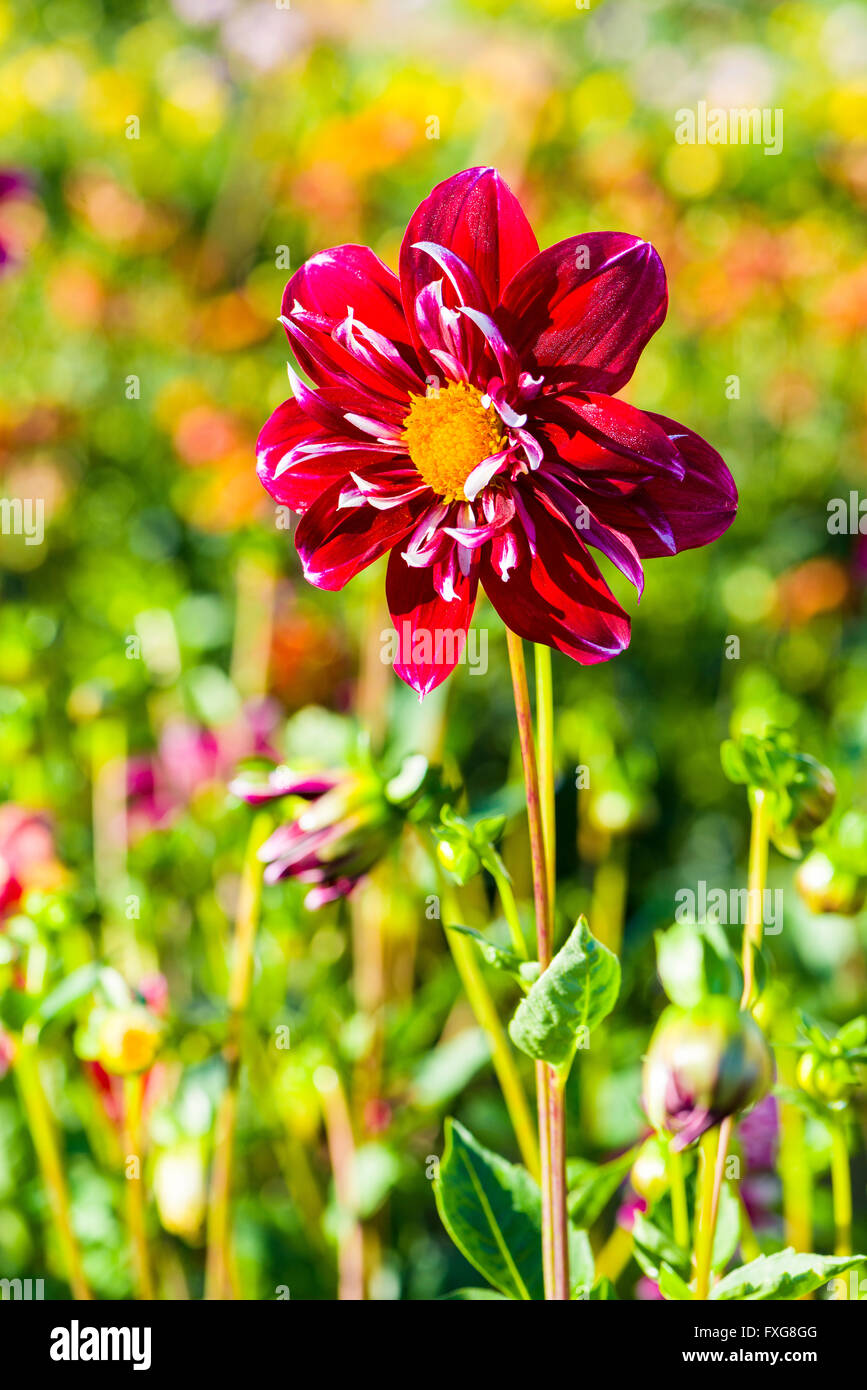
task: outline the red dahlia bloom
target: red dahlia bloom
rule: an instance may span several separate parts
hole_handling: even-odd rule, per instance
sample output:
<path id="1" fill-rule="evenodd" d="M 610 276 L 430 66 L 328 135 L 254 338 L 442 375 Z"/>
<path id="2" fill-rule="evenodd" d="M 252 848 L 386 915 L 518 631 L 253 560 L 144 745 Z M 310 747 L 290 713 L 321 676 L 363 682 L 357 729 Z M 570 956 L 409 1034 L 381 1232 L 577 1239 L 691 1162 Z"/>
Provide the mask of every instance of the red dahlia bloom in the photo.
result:
<path id="1" fill-rule="evenodd" d="M 605 660 L 625 649 L 631 626 L 589 552 L 595 546 L 642 592 L 642 559 L 708 543 L 729 526 L 737 507 L 737 491 L 722 458 L 691 429 L 616 399 L 666 312 L 667 292 L 661 259 L 649 244 L 625 233 L 600 232 L 569 238 L 541 253 L 520 204 L 494 169 L 470 169 L 440 184 L 413 214 L 401 247 L 399 279 L 367 248 L 348 244 L 312 256 L 285 287 L 282 320 L 296 358 L 316 389 L 289 372 L 295 396 L 276 409 L 258 439 L 258 473 L 273 498 L 301 514 L 295 540 L 307 580 L 324 589 L 339 589 L 363 567 L 390 551 L 386 586 L 399 646 L 395 670 L 422 695 L 441 683 L 459 659 L 480 583 L 507 626 L 523 637 L 548 644 L 584 664 Z"/>

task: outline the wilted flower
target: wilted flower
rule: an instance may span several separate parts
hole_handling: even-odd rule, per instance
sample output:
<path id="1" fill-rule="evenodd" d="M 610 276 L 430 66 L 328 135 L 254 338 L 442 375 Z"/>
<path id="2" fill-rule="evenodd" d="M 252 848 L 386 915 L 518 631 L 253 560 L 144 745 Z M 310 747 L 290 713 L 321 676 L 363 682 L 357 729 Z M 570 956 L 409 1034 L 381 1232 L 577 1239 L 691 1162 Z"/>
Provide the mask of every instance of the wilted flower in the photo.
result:
<path id="1" fill-rule="evenodd" d="M 262 805 L 291 795 L 309 803 L 295 818 L 277 828 L 261 848 L 258 856 L 265 865 L 264 880 L 270 884 L 290 876 L 313 886 L 305 899 L 305 906 L 312 911 L 337 898 L 347 896 L 380 859 L 398 835 L 407 816 L 423 795 L 429 767 L 425 759 L 415 755 L 407 759 L 397 776 L 387 781 L 371 766 L 359 769 L 297 774 L 283 765 L 266 772 L 244 771 L 230 785 L 231 792 L 252 805 Z"/>
<path id="2" fill-rule="evenodd" d="M 302 514 L 294 536 L 307 580 L 334 591 L 379 557 L 390 552 L 386 590 L 398 642 L 395 670 L 422 696 L 442 682 L 459 660 L 480 583 L 508 628 L 586 664 L 604 661 L 626 648 L 631 625 L 587 549 L 593 545 L 619 568 L 641 594 L 644 559 L 706 544 L 722 533 L 734 518 L 738 493 L 720 456 L 688 428 L 615 399 L 667 311 L 666 277 L 657 252 L 639 237 L 601 231 L 569 238 L 542 252 L 516 198 L 493 168 L 473 168 L 440 183 L 414 213 L 402 243 L 399 279 L 366 247 L 346 245 L 316 254 L 297 271 L 285 289 L 282 320 L 299 363 L 316 385 L 313 390 L 289 370 L 294 394 L 268 420 L 258 440 L 258 475 L 275 500 Z"/>
<path id="3" fill-rule="evenodd" d="M 739 1010 L 735 1001 L 726 996 L 711 996 L 688 1010 L 671 1004 L 663 1013 L 654 1032 L 643 1071 L 643 1102 L 648 1117 L 656 1130 L 673 1132 L 672 1149 L 683 1149 L 727 1116 L 748 1107 L 766 1093 L 774 1075 L 773 1059 L 763 1034 L 750 1015 Z"/>

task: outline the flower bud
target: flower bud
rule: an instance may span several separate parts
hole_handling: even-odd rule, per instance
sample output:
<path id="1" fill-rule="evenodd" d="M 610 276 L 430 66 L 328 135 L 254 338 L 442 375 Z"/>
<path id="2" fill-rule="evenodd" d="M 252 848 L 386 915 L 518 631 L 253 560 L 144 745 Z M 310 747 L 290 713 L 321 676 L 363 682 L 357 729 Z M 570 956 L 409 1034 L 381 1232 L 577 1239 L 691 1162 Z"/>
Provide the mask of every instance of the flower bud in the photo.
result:
<path id="1" fill-rule="evenodd" d="M 814 1099 L 835 1108 L 847 1103 L 860 1086 L 860 1078 L 857 1070 L 842 1057 L 824 1057 L 817 1050 L 810 1048 L 800 1056 L 797 1068 L 797 1081 L 801 1088 Z"/>
<path id="2" fill-rule="evenodd" d="M 153 1172 L 153 1189 L 161 1223 L 166 1230 L 187 1240 L 194 1240 L 200 1231 L 207 1206 L 207 1188 L 205 1166 L 200 1145 L 194 1141 L 186 1141 L 160 1152 L 156 1159 Z"/>
<path id="3" fill-rule="evenodd" d="M 652 1205 L 660 1199 L 669 1188 L 665 1144 L 656 1136 L 650 1136 L 642 1146 L 630 1171 L 630 1183 L 635 1192 Z"/>
<path id="4" fill-rule="evenodd" d="M 836 797 L 836 783 L 830 770 L 808 754 L 791 755 L 797 769 L 787 787 L 792 804 L 791 826 L 800 837 L 810 834 L 827 820 L 833 808 Z"/>
<path id="5" fill-rule="evenodd" d="M 740 1011 L 736 1002 L 727 996 L 711 996 L 689 1009 L 672 1005 L 663 1012 L 652 1037 L 643 1072 L 643 1102 L 647 1115 L 656 1130 L 674 1133 L 672 1148 L 680 1151 L 726 1117 L 751 1105 L 769 1089 L 775 1069 L 767 1041 L 751 1016 Z"/>
<path id="6" fill-rule="evenodd" d="M 800 865 L 795 877 L 797 891 L 810 911 L 817 914 L 832 913 L 851 917 L 859 912 L 867 899 L 867 880 L 854 872 L 838 865 L 823 851 L 815 850 Z"/>
<path id="7" fill-rule="evenodd" d="M 106 1010 L 99 1024 L 97 1059 L 107 1072 L 119 1075 L 125 1075 L 145 1071 L 153 1064 L 160 1042 L 161 1028 L 157 1019 L 144 1007 L 132 1006 L 128 1008 Z"/>

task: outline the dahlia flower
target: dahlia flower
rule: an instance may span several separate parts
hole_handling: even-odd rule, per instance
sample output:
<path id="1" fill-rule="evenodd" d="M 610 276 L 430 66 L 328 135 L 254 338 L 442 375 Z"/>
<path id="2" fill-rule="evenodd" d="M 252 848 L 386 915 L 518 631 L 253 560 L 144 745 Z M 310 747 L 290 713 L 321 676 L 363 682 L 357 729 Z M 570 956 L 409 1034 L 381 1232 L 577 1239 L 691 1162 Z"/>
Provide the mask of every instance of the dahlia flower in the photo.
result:
<path id="1" fill-rule="evenodd" d="M 271 884 L 289 876 L 312 886 L 304 901 L 310 911 L 350 894 L 387 851 L 400 832 L 407 816 L 427 804 L 422 798 L 431 785 L 426 759 L 416 754 L 406 758 L 398 774 L 388 782 L 372 767 L 296 774 L 284 766 L 263 770 L 242 771 L 230 784 L 229 791 L 254 807 L 289 797 L 302 799 L 309 804 L 270 835 L 257 854 L 265 865 L 264 880 Z"/>
<path id="2" fill-rule="evenodd" d="M 585 665 L 615 657 L 629 642 L 630 622 L 589 553 L 594 546 L 642 593 L 644 559 L 710 543 L 731 523 L 738 503 L 734 483 L 720 456 L 693 431 L 663 416 L 639 410 L 616 397 L 666 313 L 667 291 L 661 258 L 647 242 L 625 233 L 595 232 L 567 239 L 542 252 L 517 200 L 494 169 L 474 167 L 438 185 L 412 216 L 400 252 L 398 277 L 366 247 L 346 244 L 314 255 L 292 277 L 284 290 L 282 324 L 310 386 L 289 369 L 294 396 L 277 408 L 260 433 L 257 461 L 259 477 L 275 501 L 301 514 L 294 537 L 306 579 L 333 591 L 388 552 L 386 592 L 398 640 L 395 670 L 422 696 L 442 682 L 460 659 L 480 584 L 507 627 L 523 637 L 552 646 Z"/>

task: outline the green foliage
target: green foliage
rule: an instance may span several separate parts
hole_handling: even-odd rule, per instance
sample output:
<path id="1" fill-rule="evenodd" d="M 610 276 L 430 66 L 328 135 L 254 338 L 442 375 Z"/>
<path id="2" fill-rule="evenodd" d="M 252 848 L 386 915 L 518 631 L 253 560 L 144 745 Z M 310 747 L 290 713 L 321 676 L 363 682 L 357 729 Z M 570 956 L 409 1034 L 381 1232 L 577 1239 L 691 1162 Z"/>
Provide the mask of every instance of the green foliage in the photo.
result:
<path id="1" fill-rule="evenodd" d="M 524 1168 L 510 1163 L 480 1145 L 466 1129 L 455 1120 L 446 1121 L 446 1147 L 434 1188 L 438 1211 L 447 1231 L 464 1256 L 501 1294 L 514 1299 L 542 1299 L 544 1291 L 541 1251 L 541 1200 L 538 1186 Z M 593 1261 L 586 1232 L 570 1231 L 571 1278 L 574 1296 L 578 1296 L 593 1283 Z"/>
<path id="2" fill-rule="evenodd" d="M 580 1041 L 603 1021 L 614 1006 L 620 987 L 620 965 L 616 956 L 593 936 L 585 918 L 581 917 L 566 942 L 532 986 L 520 1004 L 509 1026 L 509 1033 L 515 1045 L 528 1055 L 561 1068 L 567 1068 Z"/>

